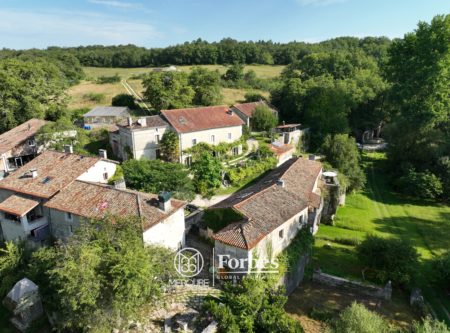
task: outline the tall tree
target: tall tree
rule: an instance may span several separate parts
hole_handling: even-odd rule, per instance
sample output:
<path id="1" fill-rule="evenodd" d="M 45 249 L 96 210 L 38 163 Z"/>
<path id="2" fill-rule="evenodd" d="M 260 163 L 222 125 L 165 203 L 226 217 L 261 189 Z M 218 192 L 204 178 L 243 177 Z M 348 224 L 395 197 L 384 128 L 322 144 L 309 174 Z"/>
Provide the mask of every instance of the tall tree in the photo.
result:
<path id="1" fill-rule="evenodd" d="M 269 131 L 277 125 L 278 121 L 277 117 L 267 105 L 258 105 L 255 109 L 251 121 L 251 127 L 256 130 L 263 131 Z"/>
<path id="2" fill-rule="evenodd" d="M 178 162 L 179 160 L 180 149 L 179 142 L 179 138 L 176 132 L 168 130 L 163 135 L 160 142 L 160 146 L 162 159 L 168 162 Z"/>
<path id="3" fill-rule="evenodd" d="M 194 180 L 197 190 L 200 194 L 209 196 L 214 194 L 215 189 L 220 188 L 221 182 L 221 178 L 222 166 L 220 162 L 217 158 L 213 157 L 210 152 L 203 152 L 194 162 L 192 166 L 192 170 L 194 174 Z"/>
<path id="4" fill-rule="evenodd" d="M 207 106 L 220 104 L 222 100 L 223 96 L 221 94 L 220 79 L 220 75 L 218 71 L 211 71 L 205 68 L 200 67 L 196 67 L 192 69 L 189 75 L 189 83 L 195 92 L 192 103 L 195 105 L 202 105 Z"/>
<path id="5" fill-rule="evenodd" d="M 156 110 L 181 108 L 190 106 L 192 104 L 192 100 L 194 96 L 194 91 L 189 84 L 188 75 L 183 72 L 154 72 L 147 75 L 143 81 L 143 85 L 145 89 L 144 96 Z"/>

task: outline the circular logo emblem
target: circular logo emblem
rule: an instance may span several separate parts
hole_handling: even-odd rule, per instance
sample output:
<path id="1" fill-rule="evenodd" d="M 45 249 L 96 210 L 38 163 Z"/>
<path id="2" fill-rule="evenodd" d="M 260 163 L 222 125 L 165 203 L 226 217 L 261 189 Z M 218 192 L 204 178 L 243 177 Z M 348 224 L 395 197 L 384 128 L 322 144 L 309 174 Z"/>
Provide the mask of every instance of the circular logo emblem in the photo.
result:
<path id="1" fill-rule="evenodd" d="M 176 253 L 174 260 L 174 266 L 176 270 L 181 276 L 190 278 L 197 276 L 201 272 L 203 268 L 204 262 L 202 255 L 197 249 L 191 248 L 183 248 Z"/>

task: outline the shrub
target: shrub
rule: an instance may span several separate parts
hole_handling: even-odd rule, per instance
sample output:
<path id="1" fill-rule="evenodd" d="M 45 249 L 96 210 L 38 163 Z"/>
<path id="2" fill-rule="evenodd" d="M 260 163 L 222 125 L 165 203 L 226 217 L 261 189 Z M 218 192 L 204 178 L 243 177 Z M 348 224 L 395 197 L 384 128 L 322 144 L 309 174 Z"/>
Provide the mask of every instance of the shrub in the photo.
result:
<path id="1" fill-rule="evenodd" d="M 262 94 L 255 92 L 249 92 L 245 94 L 244 99 L 245 97 L 245 102 L 257 102 L 262 100 L 263 101 L 267 101 L 267 100 Z"/>
<path id="2" fill-rule="evenodd" d="M 94 102 L 100 103 L 105 100 L 105 94 L 99 93 L 88 93 L 83 95 L 83 99 L 86 100 Z"/>
<path id="3" fill-rule="evenodd" d="M 414 273 L 418 263 L 418 254 L 416 250 L 408 241 L 401 239 L 387 239 L 374 236 L 369 236 L 356 247 L 357 251 L 358 257 L 362 263 L 376 272 L 374 279 L 384 284 L 389 279 L 394 284 L 406 286 L 411 283 Z"/>
<path id="4" fill-rule="evenodd" d="M 448 327 L 444 322 L 440 322 L 437 320 L 430 318 L 426 318 L 421 322 L 414 322 L 412 332 L 415 333 L 450 333 L 450 329 Z"/>
<path id="5" fill-rule="evenodd" d="M 434 283 L 442 288 L 450 290 L 450 251 L 449 251 L 434 259 L 433 263 Z"/>
<path id="6" fill-rule="evenodd" d="M 341 314 L 336 324 L 336 333 L 380 333 L 389 332 L 390 330 L 388 323 L 381 317 L 377 314 L 368 310 L 361 304 L 354 302 L 351 306 L 345 309 Z"/>
<path id="7" fill-rule="evenodd" d="M 277 117 L 268 106 L 262 105 L 258 105 L 255 109 L 251 121 L 251 125 L 252 129 L 259 131 L 269 131 L 277 125 L 278 121 Z"/>
<path id="8" fill-rule="evenodd" d="M 121 77 L 117 74 L 116 74 L 112 76 L 99 76 L 97 79 L 97 83 L 101 84 L 105 84 L 116 83 L 121 81 Z"/>
<path id="9" fill-rule="evenodd" d="M 115 106 L 122 106 L 127 107 L 131 109 L 135 109 L 137 106 L 135 102 L 135 98 L 132 96 L 128 94 L 118 94 L 112 98 L 112 105 Z"/>
<path id="10" fill-rule="evenodd" d="M 417 197 L 425 199 L 434 199 L 441 196 L 443 192 L 443 188 L 442 183 L 438 177 L 432 173 L 428 171 L 421 172 L 417 172 L 413 169 L 409 169 L 407 173 L 403 176 L 398 179 L 397 185 L 403 193 Z"/>

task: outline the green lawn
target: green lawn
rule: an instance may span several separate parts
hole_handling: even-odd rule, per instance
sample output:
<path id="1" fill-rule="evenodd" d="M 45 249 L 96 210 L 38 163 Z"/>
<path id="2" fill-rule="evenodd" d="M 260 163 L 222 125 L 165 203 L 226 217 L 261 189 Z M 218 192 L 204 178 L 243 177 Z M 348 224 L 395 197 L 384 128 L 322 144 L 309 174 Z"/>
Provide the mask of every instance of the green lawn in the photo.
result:
<path id="1" fill-rule="evenodd" d="M 421 255 L 421 262 L 418 283 L 424 292 L 426 298 L 438 316 L 450 325 L 450 298 L 442 293 L 433 289 L 428 282 L 428 277 L 430 273 L 430 259 L 450 248 L 450 207 L 446 205 L 409 199 L 394 193 L 382 171 L 382 166 L 385 161 L 384 154 L 372 153 L 364 155 L 364 163 L 366 167 L 368 182 L 366 188 L 363 192 L 349 195 L 345 207 L 339 208 L 337 213 L 335 226 L 322 225 L 317 235 L 317 239 L 314 249 L 314 266 L 320 266 L 323 271 L 349 278 L 361 279 L 361 266 L 356 257 L 353 245 L 346 245 L 349 241 L 356 242 L 363 239 L 369 234 L 374 234 L 385 237 L 392 237 L 405 238 L 411 241 Z"/>

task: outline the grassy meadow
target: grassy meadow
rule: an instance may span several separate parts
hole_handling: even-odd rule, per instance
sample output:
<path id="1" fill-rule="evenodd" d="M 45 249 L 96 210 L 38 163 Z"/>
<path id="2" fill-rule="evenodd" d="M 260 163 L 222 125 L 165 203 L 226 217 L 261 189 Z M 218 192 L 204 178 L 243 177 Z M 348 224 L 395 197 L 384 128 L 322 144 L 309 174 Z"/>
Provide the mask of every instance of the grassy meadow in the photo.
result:
<path id="1" fill-rule="evenodd" d="M 129 84 L 137 93 L 142 95 L 143 88 L 141 79 L 129 79 L 132 77 L 141 74 L 152 72 L 153 68 L 108 68 L 84 67 L 83 69 L 86 75 L 86 80 L 84 80 L 77 85 L 72 87 L 68 90 L 69 100 L 69 109 L 86 108 L 91 108 L 97 105 L 111 105 L 111 100 L 113 96 L 122 93 L 128 93 L 120 82 L 109 84 L 100 84 L 96 83 L 96 79 L 101 76 L 108 76 L 119 75 L 123 80 L 127 80 Z M 238 102 L 242 102 L 246 93 L 250 91 L 262 94 L 268 98 L 270 94 L 266 91 L 262 91 L 253 89 L 244 89 L 222 88 L 223 104 L 231 105 Z M 247 65 L 244 71 L 254 70 L 257 76 L 261 78 L 271 78 L 279 76 L 285 66 L 253 65 Z M 213 70 L 218 70 L 222 75 L 228 67 L 220 65 L 203 65 L 203 67 Z M 194 66 L 177 66 L 178 70 L 189 72 Z"/>
<path id="2" fill-rule="evenodd" d="M 364 156 L 364 161 L 368 179 L 365 191 L 348 195 L 346 205 L 338 210 L 335 221 L 335 226 L 321 225 L 317 235 L 313 253 L 315 267 L 320 267 L 324 272 L 354 279 L 361 279 L 361 272 L 363 268 L 356 257 L 355 244 L 370 234 L 386 237 L 404 238 L 410 241 L 420 254 L 420 266 L 417 273 L 417 284 L 423 291 L 427 300 L 439 318 L 446 321 L 450 326 L 450 297 L 434 290 L 429 281 L 430 271 L 430 259 L 450 248 L 450 209 L 447 205 L 410 199 L 393 192 L 389 183 L 382 170 L 382 166 L 385 161 L 385 154 L 371 153 Z"/>

